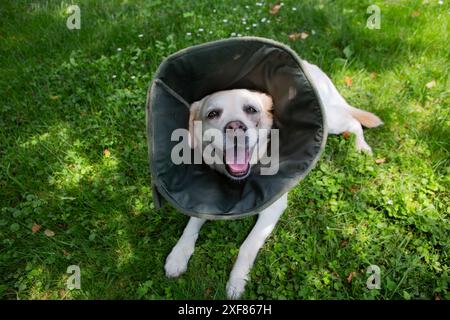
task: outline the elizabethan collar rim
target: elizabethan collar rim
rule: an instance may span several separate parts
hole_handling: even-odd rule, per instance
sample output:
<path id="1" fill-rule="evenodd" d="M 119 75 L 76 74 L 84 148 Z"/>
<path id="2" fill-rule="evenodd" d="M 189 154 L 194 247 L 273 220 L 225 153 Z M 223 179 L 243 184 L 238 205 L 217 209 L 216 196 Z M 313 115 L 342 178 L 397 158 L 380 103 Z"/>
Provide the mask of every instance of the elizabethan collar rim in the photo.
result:
<path id="1" fill-rule="evenodd" d="M 254 37 L 241 37 L 215 41 L 186 48 L 171 55 L 163 61 L 154 75 L 147 95 L 146 112 L 147 133 L 154 202 L 156 209 L 161 206 L 162 197 L 179 211 L 190 216 L 207 219 L 234 219 L 256 214 L 268 207 L 302 180 L 316 164 L 325 147 L 327 132 L 324 108 L 319 95 L 302 61 L 292 49 L 285 45 L 269 39 Z M 211 93 L 236 88 L 243 88 L 265 92 L 272 96 L 274 101 L 274 126 L 280 130 L 280 165 L 279 172 L 273 176 L 263 176 L 253 173 L 258 166 L 253 166 L 251 175 L 242 183 L 233 182 L 205 165 L 183 164 L 175 165 L 169 161 L 170 151 L 176 142 L 170 141 L 170 133 L 177 128 L 188 128 L 189 107 L 194 102 Z M 297 95 L 288 99 L 288 91 L 293 88 Z"/>

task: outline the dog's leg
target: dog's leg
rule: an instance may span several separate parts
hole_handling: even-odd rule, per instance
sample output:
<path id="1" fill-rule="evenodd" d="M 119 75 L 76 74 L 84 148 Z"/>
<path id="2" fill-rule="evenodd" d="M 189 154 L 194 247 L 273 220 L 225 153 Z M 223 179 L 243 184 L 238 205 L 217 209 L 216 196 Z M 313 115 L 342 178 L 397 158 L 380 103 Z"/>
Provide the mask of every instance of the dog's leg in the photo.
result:
<path id="1" fill-rule="evenodd" d="M 237 259 L 231 272 L 229 280 L 227 284 L 227 294 L 230 299 L 238 299 L 244 291 L 247 280 L 248 281 L 250 269 L 252 268 L 255 259 L 258 252 L 264 243 L 266 239 L 271 233 L 279 219 L 281 215 L 287 207 L 287 193 L 270 206 L 261 212 L 255 225 L 246 239 L 241 246 Z"/>
<path id="2" fill-rule="evenodd" d="M 356 134 L 356 150 L 363 151 L 372 154 L 371 147 L 365 142 L 362 125 L 369 128 L 376 127 L 384 123 L 375 114 L 350 106 L 341 95 L 329 77 L 317 66 L 304 61 L 304 66 L 310 74 L 319 94 L 325 108 L 327 121 L 328 131 L 331 134 L 339 134 L 346 131 Z"/>
<path id="3" fill-rule="evenodd" d="M 173 248 L 171 252 L 168 256 L 166 260 L 165 267 L 165 272 L 167 277 L 176 277 L 183 273 L 187 270 L 187 265 L 190 258 L 194 251 L 196 241 L 198 237 L 199 232 L 202 226 L 206 220 L 192 217 L 185 228 L 182 235 L 177 243 Z"/>
<path id="4" fill-rule="evenodd" d="M 372 154 L 372 150 L 370 146 L 367 143 L 364 138 L 364 135 L 361 123 L 357 120 L 352 118 L 353 119 L 349 120 L 348 126 L 346 131 L 348 131 L 355 134 L 356 138 L 355 140 L 356 148 L 359 151 L 363 151 L 369 154 Z"/>

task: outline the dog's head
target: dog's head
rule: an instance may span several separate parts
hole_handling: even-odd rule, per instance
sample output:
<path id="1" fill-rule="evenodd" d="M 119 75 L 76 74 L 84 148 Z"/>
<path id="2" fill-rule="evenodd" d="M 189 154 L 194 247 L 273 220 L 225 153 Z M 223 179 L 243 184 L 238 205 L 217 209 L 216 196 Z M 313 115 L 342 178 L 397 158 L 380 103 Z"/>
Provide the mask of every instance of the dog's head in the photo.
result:
<path id="1" fill-rule="evenodd" d="M 273 101 L 269 95 L 244 89 L 236 89 L 217 92 L 207 96 L 200 100 L 193 103 L 190 108 L 189 130 L 190 136 L 190 144 L 193 149 L 201 145 L 204 149 L 207 145 L 213 148 L 213 152 L 203 152 L 203 160 L 212 168 L 224 174 L 234 180 L 241 180 L 249 176 L 252 163 L 251 159 L 256 156 L 258 160 L 267 150 L 267 138 L 261 143 L 260 132 L 267 132 L 271 129 L 273 122 L 272 111 Z M 211 139 L 211 142 L 201 138 L 207 136 L 210 131 L 220 132 L 221 139 Z M 194 130 L 195 124 L 201 121 L 201 130 Z M 215 162 L 213 158 L 223 160 Z"/>

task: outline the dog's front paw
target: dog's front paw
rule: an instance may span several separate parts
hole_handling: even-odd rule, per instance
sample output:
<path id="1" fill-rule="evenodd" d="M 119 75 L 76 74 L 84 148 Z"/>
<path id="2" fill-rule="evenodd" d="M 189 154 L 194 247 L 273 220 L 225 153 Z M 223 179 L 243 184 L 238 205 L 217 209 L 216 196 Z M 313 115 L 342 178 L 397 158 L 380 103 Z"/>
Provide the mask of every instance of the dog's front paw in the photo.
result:
<path id="1" fill-rule="evenodd" d="M 233 300 L 238 299 L 241 297 L 245 290 L 246 280 L 245 278 L 241 278 L 235 277 L 237 278 L 230 278 L 227 284 L 227 285 L 226 289 L 228 298 Z"/>
<path id="2" fill-rule="evenodd" d="M 175 247 L 169 255 L 166 260 L 165 267 L 165 272 L 167 277 L 172 278 L 177 277 L 186 271 L 189 259 L 193 252 L 190 252 L 181 248 Z"/>

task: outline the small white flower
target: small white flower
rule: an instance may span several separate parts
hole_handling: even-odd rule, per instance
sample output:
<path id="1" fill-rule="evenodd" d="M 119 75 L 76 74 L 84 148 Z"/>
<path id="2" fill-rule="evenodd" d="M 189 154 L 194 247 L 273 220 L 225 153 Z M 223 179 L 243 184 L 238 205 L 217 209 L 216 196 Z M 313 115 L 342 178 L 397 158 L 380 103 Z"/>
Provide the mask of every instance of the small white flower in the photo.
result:
<path id="1" fill-rule="evenodd" d="M 199 28 L 198 31 L 199 32 L 203 32 L 205 30 L 203 28 Z"/>
<path id="2" fill-rule="evenodd" d="M 112 78 L 115 79 L 116 77 L 116 75 L 112 75 Z"/>
<path id="3" fill-rule="evenodd" d="M 392 199 L 388 199 L 387 203 L 388 205 L 392 205 L 393 203 Z"/>
<path id="4" fill-rule="evenodd" d="M 258 3 L 257 1 L 256 6 L 263 6 L 263 4 L 259 2 Z"/>
<path id="5" fill-rule="evenodd" d="M 247 5 L 244 7 L 247 9 L 251 8 Z"/>
<path id="6" fill-rule="evenodd" d="M 237 34 L 237 37 L 241 37 L 243 35 L 241 34 Z"/>
<path id="7" fill-rule="evenodd" d="M 131 78 L 133 81 L 136 77 L 135 76 L 131 76 Z"/>
<path id="8" fill-rule="evenodd" d="M 250 30 L 250 27 L 247 27 L 244 29 L 249 30 Z"/>
<path id="9" fill-rule="evenodd" d="M 267 21 L 267 18 L 262 18 L 261 21 L 261 23 L 263 23 Z"/>
<path id="10" fill-rule="evenodd" d="M 120 52 L 122 51 L 122 48 L 117 48 L 117 51 Z"/>
<path id="11" fill-rule="evenodd" d="M 282 2 L 281 1 L 280 6 L 284 6 L 284 3 Z"/>
<path id="12" fill-rule="evenodd" d="M 270 23 L 272 21 L 268 20 L 267 21 L 266 23 Z"/>
<path id="13" fill-rule="evenodd" d="M 246 25 L 246 21 L 241 22 L 245 25 Z"/>
<path id="14" fill-rule="evenodd" d="M 292 11 L 297 11 L 297 9 L 298 8 L 294 7 L 293 6 Z"/>
<path id="15" fill-rule="evenodd" d="M 139 34 L 138 37 L 141 38 L 145 35 L 142 34 Z"/>
<path id="16" fill-rule="evenodd" d="M 216 13 L 216 9 L 213 9 L 213 13 Z"/>
<path id="17" fill-rule="evenodd" d="M 234 9 L 233 7 L 233 11 L 237 11 L 237 10 L 236 6 Z"/>
<path id="18" fill-rule="evenodd" d="M 232 35 L 230 36 L 235 37 L 236 35 L 236 33 L 234 32 L 230 34 Z"/>
<path id="19" fill-rule="evenodd" d="M 439 2 L 439 5 L 443 5 L 444 3 L 444 1 L 443 0 L 439 0 L 438 4 Z"/>
<path id="20" fill-rule="evenodd" d="M 212 34 L 214 32 L 210 31 L 209 30 L 209 34 Z"/>
<path id="21" fill-rule="evenodd" d="M 316 34 L 315 30 L 311 30 L 311 34 L 314 35 Z"/>
<path id="22" fill-rule="evenodd" d="M 257 26 L 257 24 L 255 23 L 251 25 L 253 26 L 251 27 L 256 28 Z"/>
<path id="23" fill-rule="evenodd" d="M 226 23 L 229 21 L 227 19 L 223 19 L 223 22 Z"/>
<path id="24" fill-rule="evenodd" d="M 186 34 L 187 36 L 191 36 L 193 34 L 191 32 L 187 32 Z"/>

